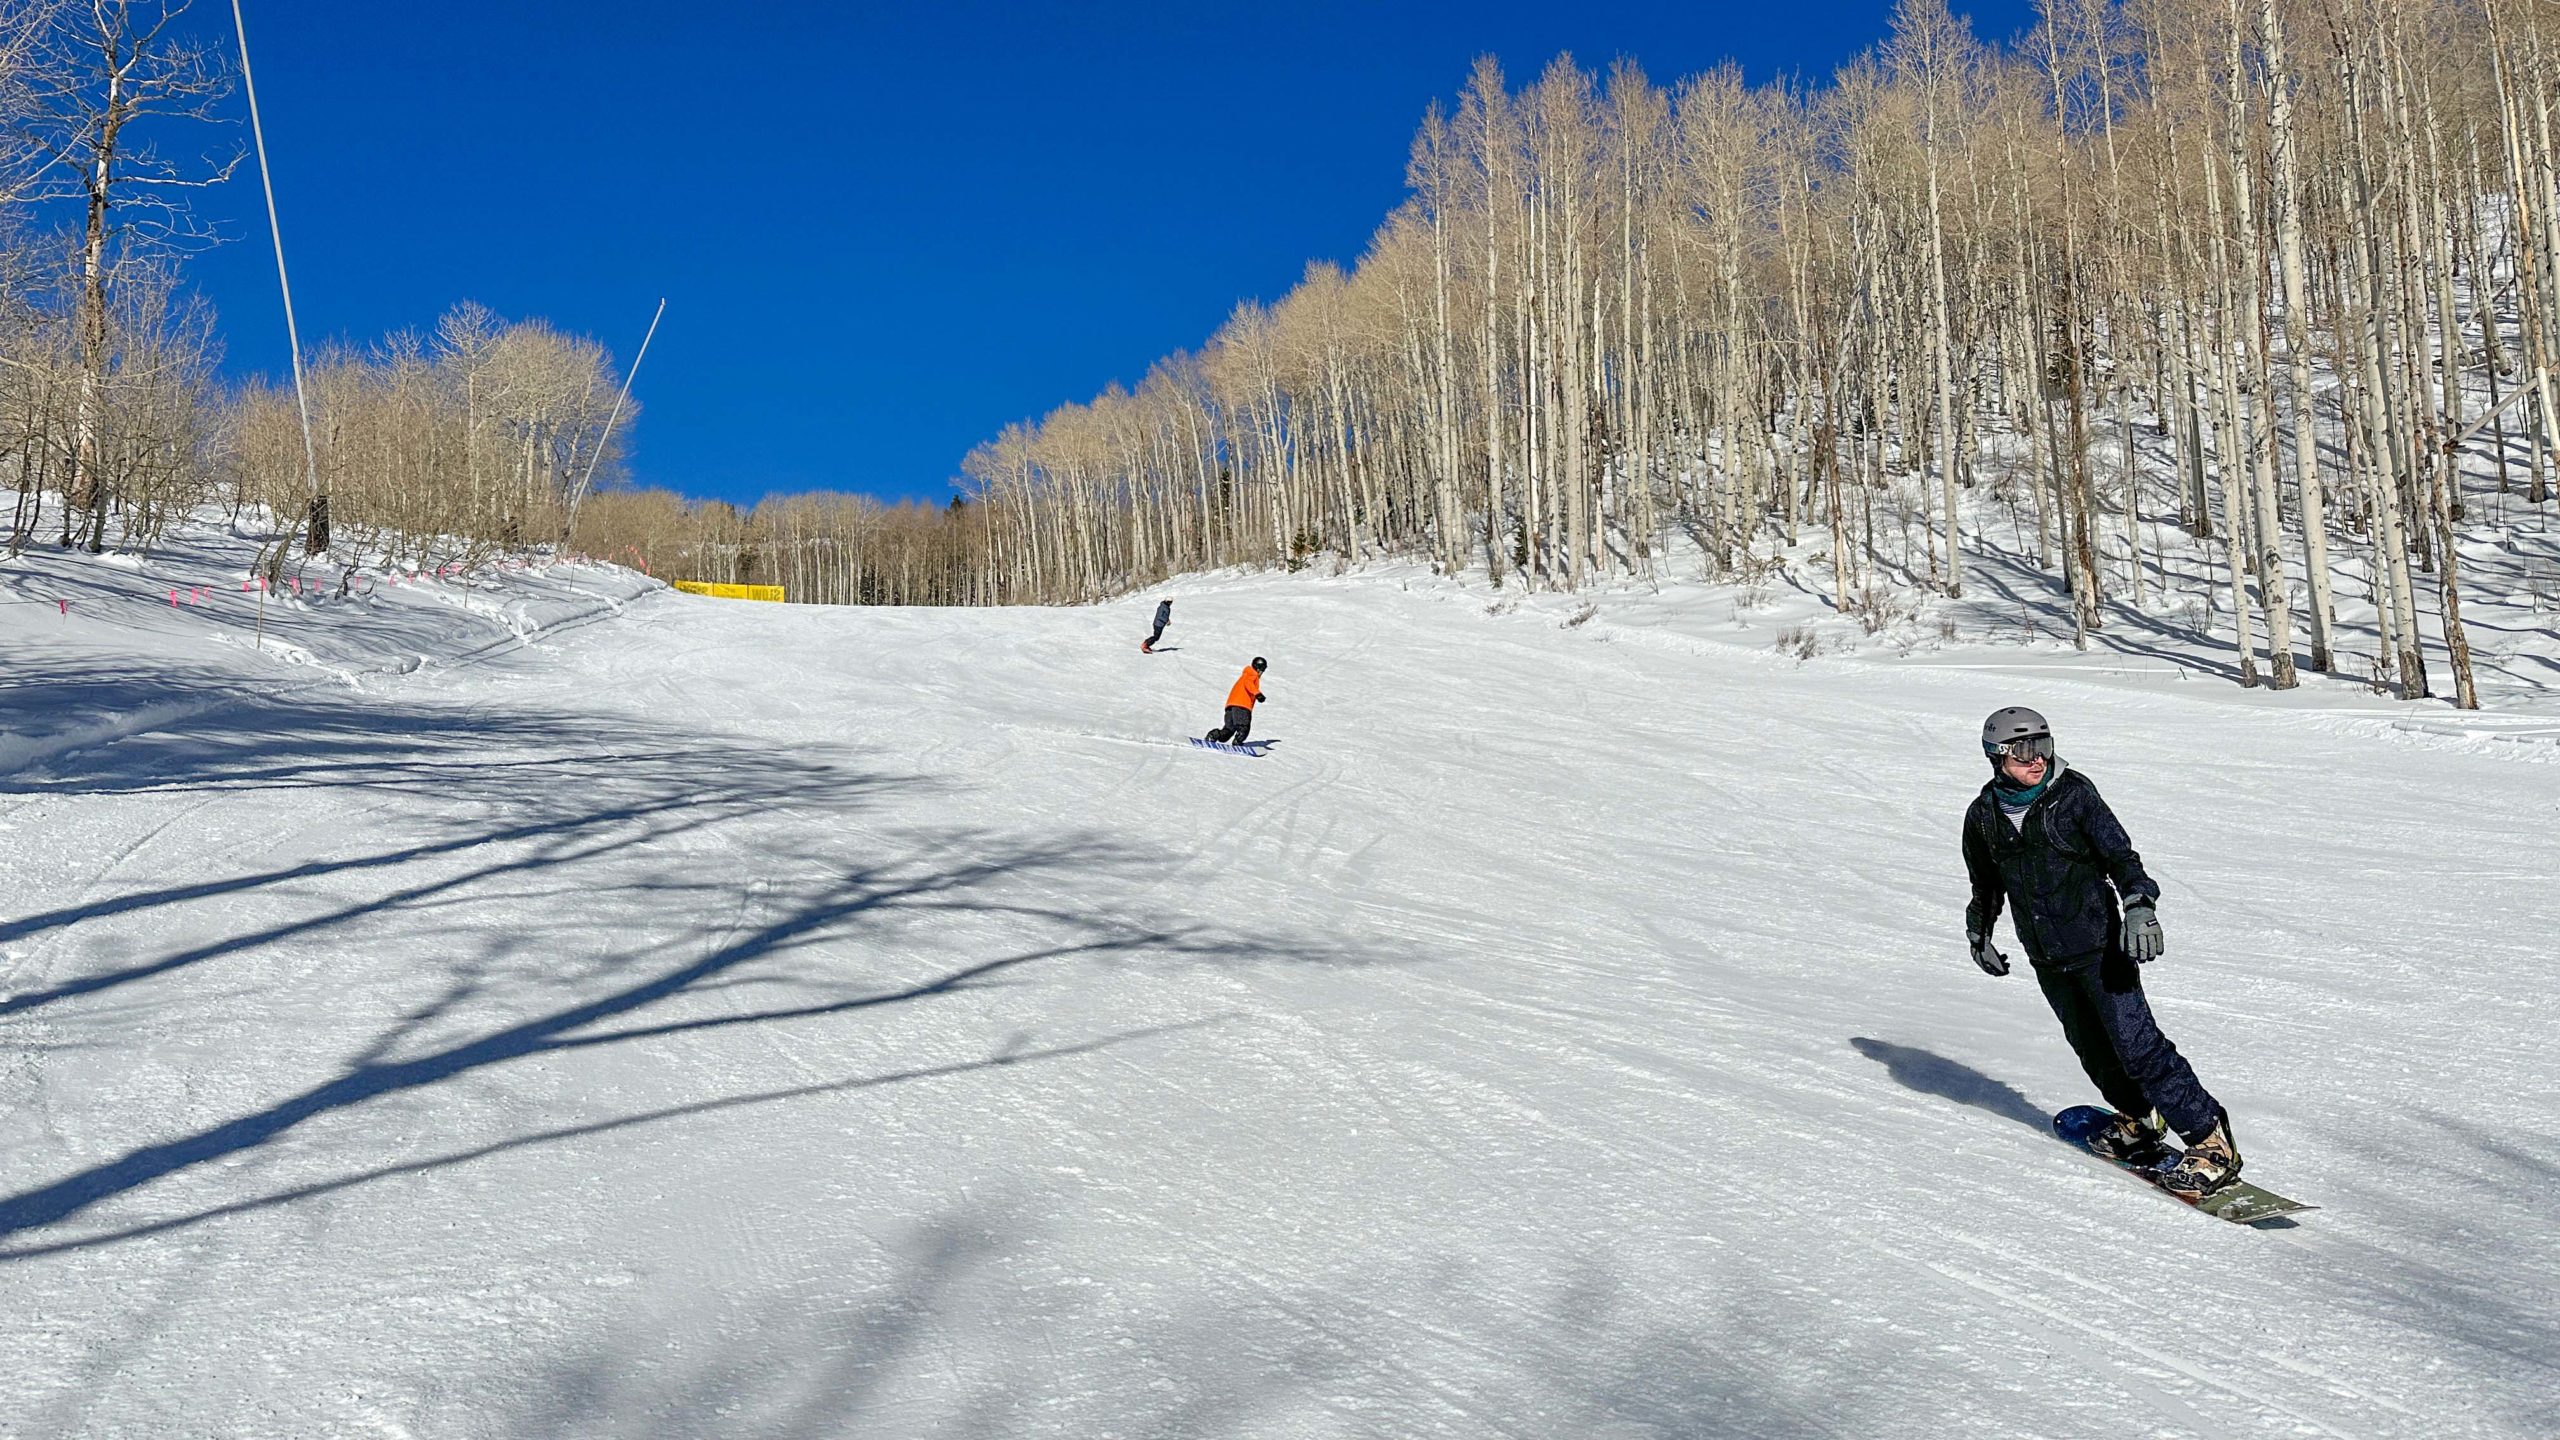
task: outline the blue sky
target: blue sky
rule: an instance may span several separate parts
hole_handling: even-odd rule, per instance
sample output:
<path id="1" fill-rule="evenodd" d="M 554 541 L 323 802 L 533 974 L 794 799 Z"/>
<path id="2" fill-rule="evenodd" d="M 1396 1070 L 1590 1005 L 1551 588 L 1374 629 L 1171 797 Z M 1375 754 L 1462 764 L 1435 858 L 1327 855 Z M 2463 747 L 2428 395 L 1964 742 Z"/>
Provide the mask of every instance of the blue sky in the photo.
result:
<path id="1" fill-rule="evenodd" d="M 1757 81 L 1791 71 L 1818 77 L 1884 35 L 1889 0 L 1789 5 L 1551 3 L 1001 5 L 520 0 L 244 0 L 305 341 L 421 329 L 462 298 L 600 338 L 627 364 L 661 295 L 668 313 L 636 385 L 635 480 L 735 500 L 819 488 L 941 500 L 965 451 L 1006 424 L 1141 377 L 1152 359 L 1205 340 L 1239 299 L 1284 294 L 1312 258 L 1352 261 L 1401 194 L 1406 149 L 1427 103 L 1454 94 L 1480 52 L 1525 81 L 1562 50 L 1596 70 L 1625 53 L 1663 84 L 1732 57 Z M 202 205 L 237 241 L 192 261 L 191 278 L 219 306 L 232 371 L 284 373 L 287 352 L 254 174 Z M 2028 24 L 2026 0 L 1955 6 L 1995 38 Z M 228 35 L 228 3 L 198 0 L 195 20 Z"/>

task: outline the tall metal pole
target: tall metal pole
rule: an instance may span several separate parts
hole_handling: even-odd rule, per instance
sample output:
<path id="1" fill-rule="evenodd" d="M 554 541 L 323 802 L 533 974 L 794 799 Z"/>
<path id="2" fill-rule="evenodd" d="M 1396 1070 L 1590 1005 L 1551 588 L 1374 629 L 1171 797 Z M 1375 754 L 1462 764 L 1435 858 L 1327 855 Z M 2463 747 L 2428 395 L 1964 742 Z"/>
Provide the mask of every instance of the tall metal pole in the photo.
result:
<path id="1" fill-rule="evenodd" d="M 306 553 L 319 554 L 329 547 L 329 527 L 326 498 L 321 491 L 298 337 L 262 127 L 239 0 L 232 0 L 236 31 L 239 37 L 243 78 L 252 117 L 253 132 L 276 257 L 287 326 L 293 376 L 306 457 L 306 473 L 310 496 Z"/>
<path id="2" fill-rule="evenodd" d="M 662 296 L 631 369 L 627 372 L 613 408 L 584 473 L 572 493 L 564 520 L 564 540 L 567 526 L 574 522 L 574 515 L 586 492 L 595 469 L 626 400 L 637 371 L 645 360 L 646 351 L 662 316 L 666 301 Z"/>

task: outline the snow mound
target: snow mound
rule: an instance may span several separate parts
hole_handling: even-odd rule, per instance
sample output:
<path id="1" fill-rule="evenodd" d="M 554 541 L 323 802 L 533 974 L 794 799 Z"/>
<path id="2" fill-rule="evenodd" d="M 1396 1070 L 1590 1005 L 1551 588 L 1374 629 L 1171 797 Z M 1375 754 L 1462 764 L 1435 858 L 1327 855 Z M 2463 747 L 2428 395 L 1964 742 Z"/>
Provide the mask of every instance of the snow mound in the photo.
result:
<path id="1" fill-rule="evenodd" d="M 0 635 L 6 635 L 9 666 L 0 675 L 0 776 L 69 752 L 194 719 L 251 696 L 271 698 L 319 684 L 358 690 L 383 677 L 467 664 L 614 614 L 664 585 L 624 567 L 519 557 L 438 572 L 320 562 L 290 567 L 273 586 L 253 574 L 259 545 L 209 515 L 171 529 L 170 541 L 149 556 L 76 554 L 42 546 L 0 563 Z"/>

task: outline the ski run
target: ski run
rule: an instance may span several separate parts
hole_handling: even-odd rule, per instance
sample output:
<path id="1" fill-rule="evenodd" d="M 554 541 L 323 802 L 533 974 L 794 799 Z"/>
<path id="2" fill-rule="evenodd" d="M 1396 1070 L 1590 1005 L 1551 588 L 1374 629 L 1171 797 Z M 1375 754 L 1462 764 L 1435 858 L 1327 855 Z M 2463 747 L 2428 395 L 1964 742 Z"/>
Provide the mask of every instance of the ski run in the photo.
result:
<path id="1" fill-rule="evenodd" d="M 1849 655 L 1782 641 L 1815 600 L 1687 584 L 1526 598 L 1383 563 L 1338 574 L 1198 576 L 1104 605 L 1066 609 L 859 610 L 704 601 L 600 565 L 368 579 L 298 597 L 241 591 L 246 544 L 205 528 L 146 564 L 34 554 L 0 572 L 0 1356 L 0 1432 L 12 1436 L 2522 1437 L 2560 1433 L 2560 905 L 2560 677 L 2521 588 L 2478 715 L 2320 679 L 2278 696 L 2218 679 L 2215 653 L 2138 631 L 2088 652 L 1963 626 Z M 2159 884 L 2167 953 L 2142 972 L 2162 1024 L 2237 1120 L 2251 1179 L 2318 1208 L 2287 1229 L 2216 1224 L 2057 1141 L 2049 1116 L 2095 1096 L 2026 970 L 1991 979 L 1967 959 L 1959 819 L 1986 777 L 1976 729 L 2006 704 L 2041 710 L 2071 768 L 2098 782 Z M 1271 659 L 1252 763 L 1190 747 L 1254 654 Z M 1162 597 L 1180 604 L 1157 654 L 1137 650 Z"/>

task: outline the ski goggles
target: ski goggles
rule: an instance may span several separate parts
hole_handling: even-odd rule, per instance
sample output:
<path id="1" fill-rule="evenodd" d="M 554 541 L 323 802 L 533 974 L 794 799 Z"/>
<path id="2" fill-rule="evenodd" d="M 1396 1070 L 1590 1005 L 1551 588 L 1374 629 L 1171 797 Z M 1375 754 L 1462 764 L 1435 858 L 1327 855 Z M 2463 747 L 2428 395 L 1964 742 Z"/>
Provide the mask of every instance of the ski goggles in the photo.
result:
<path id="1" fill-rule="evenodd" d="M 2050 761 L 2055 756 L 2055 744 L 2050 734 L 2027 737 L 1986 747 L 1986 752 L 1993 760 L 2011 760 L 2023 764 L 2037 760 Z"/>

